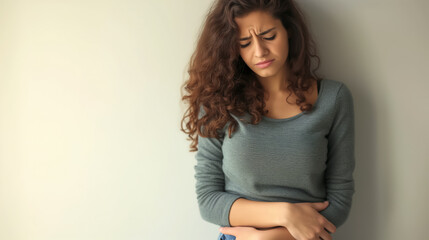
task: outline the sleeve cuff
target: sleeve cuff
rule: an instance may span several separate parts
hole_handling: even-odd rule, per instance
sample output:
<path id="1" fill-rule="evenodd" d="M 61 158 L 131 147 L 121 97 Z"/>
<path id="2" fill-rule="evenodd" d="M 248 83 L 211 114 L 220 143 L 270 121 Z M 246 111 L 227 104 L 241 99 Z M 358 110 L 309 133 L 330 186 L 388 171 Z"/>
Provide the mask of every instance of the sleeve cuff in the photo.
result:
<path id="1" fill-rule="evenodd" d="M 231 225 L 229 221 L 229 217 L 230 211 L 232 207 L 233 204 L 237 199 L 242 198 L 241 196 L 233 194 L 231 194 L 228 198 L 225 205 L 225 208 L 223 208 L 222 217 L 222 227 L 231 227 Z"/>

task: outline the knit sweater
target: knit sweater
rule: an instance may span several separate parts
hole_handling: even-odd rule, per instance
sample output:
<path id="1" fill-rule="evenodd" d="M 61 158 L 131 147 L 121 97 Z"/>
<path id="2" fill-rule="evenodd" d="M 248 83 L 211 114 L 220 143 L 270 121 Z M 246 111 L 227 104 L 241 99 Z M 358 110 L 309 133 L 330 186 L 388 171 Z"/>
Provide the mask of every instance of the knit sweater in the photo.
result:
<path id="1" fill-rule="evenodd" d="M 355 167 L 354 144 L 354 113 L 353 98 L 349 89 L 345 84 L 335 80 L 322 79 L 318 96 L 312 111 L 303 112 L 288 118 L 276 119 L 263 116 L 261 121 L 257 125 L 250 124 L 250 115 L 239 116 L 231 115 L 238 123 L 237 131 L 229 138 L 227 128 L 228 124 L 223 128 L 224 136 L 220 139 L 203 137 L 199 136 L 197 153 L 195 155 L 197 162 L 195 166 L 196 192 L 201 217 L 208 222 L 222 226 L 231 226 L 229 220 L 229 214 L 232 204 L 239 198 L 257 201 L 278 202 L 321 202 L 327 200 L 331 203 L 327 208 L 319 212 L 337 227 L 345 222 L 351 208 L 354 185 L 353 172 Z M 204 111 L 200 111 L 200 117 L 204 115 Z"/>

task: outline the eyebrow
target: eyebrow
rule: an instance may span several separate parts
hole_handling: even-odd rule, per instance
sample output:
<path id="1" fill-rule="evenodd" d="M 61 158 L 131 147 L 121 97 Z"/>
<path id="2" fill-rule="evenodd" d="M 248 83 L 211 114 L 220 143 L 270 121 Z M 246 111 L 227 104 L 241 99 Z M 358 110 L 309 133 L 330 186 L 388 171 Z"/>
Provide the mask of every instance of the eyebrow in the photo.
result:
<path id="1" fill-rule="evenodd" d="M 275 29 L 275 27 L 272 28 L 267 30 L 259 34 L 256 34 L 259 36 L 264 35 Z M 250 35 L 250 37 L 246 37 L 238 39 L 241 41 L 249 40 L 251 37 Z"/>

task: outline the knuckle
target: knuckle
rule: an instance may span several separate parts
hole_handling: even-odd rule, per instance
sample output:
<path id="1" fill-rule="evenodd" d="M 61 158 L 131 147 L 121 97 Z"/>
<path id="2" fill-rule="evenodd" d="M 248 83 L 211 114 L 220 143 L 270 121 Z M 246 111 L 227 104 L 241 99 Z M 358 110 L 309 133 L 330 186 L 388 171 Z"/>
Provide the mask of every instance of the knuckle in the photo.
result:
<path id="1" fill-rule="evenodd" d="M 305 237 L 305 238 L 302 239 L 305 240 L 311 240 L 315 239 L 316 235 L 317 234 L 312 233 L 308 233 Z"/>

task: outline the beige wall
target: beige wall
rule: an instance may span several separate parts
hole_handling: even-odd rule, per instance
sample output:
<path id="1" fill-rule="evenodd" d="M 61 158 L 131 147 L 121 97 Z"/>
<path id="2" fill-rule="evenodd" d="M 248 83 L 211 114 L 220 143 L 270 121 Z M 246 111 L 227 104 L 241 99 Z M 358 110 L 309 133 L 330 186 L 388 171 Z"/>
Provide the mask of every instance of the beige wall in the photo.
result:
<path id="1" fill-rule="evenodd" d="M 203 221 L 199 216 L 194 189 L 194 154 L 187 151 L 189 144 L 179 125 L 184 108 L 180 101 L 179 88 L 186 76 L 186 68 L 202 20 L 211 1 L 182 0 L 146 1 L 48 1 L 2 0 L 0 7 L 0 239 L 17 240 L 104 239 L 216 239 L 217 226 Z M 348 83 L 355 99 L 356 117 L 356 193 L 350 219 L 338 232 L 335 239 L 423 239 L 426 235 L 429 196 L 427 187 L 428 177 L 429 107 L 427 73 L 429 59 L 428 2 L 415 0 L 403 1 L 366 1 L 302 0 L 301 4 L 309 19 L 312 30 L 319 45 L 322 64 L 319 74 Z"/>

